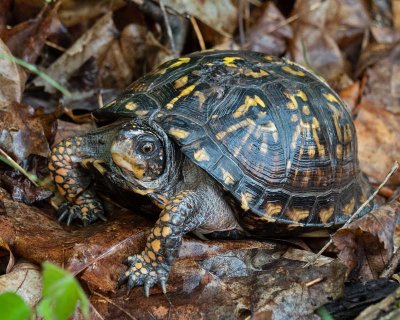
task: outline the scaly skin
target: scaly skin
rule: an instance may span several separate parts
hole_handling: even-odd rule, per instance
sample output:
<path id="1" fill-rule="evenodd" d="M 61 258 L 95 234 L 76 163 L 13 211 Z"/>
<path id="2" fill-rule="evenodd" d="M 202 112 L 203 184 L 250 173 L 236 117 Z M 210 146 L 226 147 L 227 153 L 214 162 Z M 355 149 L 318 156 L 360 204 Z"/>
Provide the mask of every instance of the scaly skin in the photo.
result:
<path id="1" fill-rule="evenodd" d="M 62 204 L 59 209 L 59 221 L 66 219 L 68 225 L 75 219 L 81 220 L 85 226 L 98 218 L 105 220 L 103 213 L 103 207 L 101 203 L 90 188 L 90 179 L 88 175 L 79 165 L 83 159 L 80 148 L 82 138 L 78 137 L 73 137 L 64 140 L 52 148 L 48 167 L 60 193 L 68 200 Z"/>

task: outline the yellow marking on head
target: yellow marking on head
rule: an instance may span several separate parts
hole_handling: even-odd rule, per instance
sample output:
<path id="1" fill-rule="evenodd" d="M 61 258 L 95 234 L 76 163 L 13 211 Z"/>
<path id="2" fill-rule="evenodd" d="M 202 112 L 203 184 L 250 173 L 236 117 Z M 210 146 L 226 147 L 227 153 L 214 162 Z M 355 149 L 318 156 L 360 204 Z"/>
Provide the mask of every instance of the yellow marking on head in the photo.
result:
<path id="1" fill-rule="evenodd" d="M 178 89 L 186 85 L 188 81 L 188 76 L 187 75 L 180 78 L 174 82 L 174 88 L 177 89 Z"/>
<path id="2" fill-rule="evenodd" d="M 298 120 L 298 116 L 296 114 L 292 114 L 291 117 L 291 121 L 293 122 L 297 122 Z"/>
<path id="3" fill-rule="evenodd" d="M 160 219 L 161 221 L 168 222 L 170 218 L 170 215 L 167 213 L 166 213 L 162 215 Z"/>
<path id="4" fill-rule="evenodd" d="M 284 70 L 284 71 L 294 75 L 301 76 L 305 76 L 305 73 L 303 71 L 299 70 L 295 70 L 292 68 L 288 66 L 284 66 L 283 68 L 282 66 L 282 70 Z"/>
<path id="5" fill-rule="evenodd" d="M 334 207 L 330 207 L 330 208 L 321 209 L 319 213 L 320 220 L 322 223 L 326 223 L 331 217 L 332 216 L 334 211 Z"/>
<path id="6" fill-rule="evenodd" d="M 353 214 L 355 205 L 355 199 L 353 196 L 350 201 L 344 206 L 343 211 L 344 214 L 349 216 Z"/>
<path id="7" fill-rule="evenodd" d="M 331 93 L 324 93 L 323 95 L 328 101 L 333 102 L 339 103 L 338 99 Z"/>
<path id="8" fill-rule="evenodd" d="M 310 110 L 308 106 L 306 105 L 305 104 L 302 108 L 302 112 L 306 115 L 310 115 Z"/>
<path id="9" fill-rule="evenodd" d="M 282 204 L 276 203 L 267 203 L 265 207 L 265 213 L 268 215 L 275 215 L 281 213 L 282 209 Z"/>
<path id="10" fill-rule="evenodd" d="M 310 158 L 314 158 L 316 152 L 315 151 L 315 147 L 313 146 L 309 146 L 308 149 L 308 154 Z"/>
<path id="11" fill-rule="evenodd" d="M 178 59 L 176 59 L 178 60 L 167 68 L 167 69 L 174 68 L 181 66 L 183 64 L 189 63 L 190 59 L 189 57 L 182 57 Z"/>
<path id="12" fill-rule="evenodd" d="M 151 246 L 154 251 L 154 252 L 158 252 L 159 251 L 161 247 L 161 243 L 160 240 L 156 239 L 151 242 Z"/>
<path id="13" fill-rule="evenodd" d="M 148 252 L 147 250 L 147 254 L 151 260 L 155 260 L 156 258 L 155 253 L 153 251 L 149 250 Z"/>
<path id="14" fill-rule="evenodd" d="M 56 183 L 60 184 L 64 182 L 64 178 L 62 176 L 58 175 L 56 175 L 54 179 Z"/>
<path id="15" fill-rule="evenodd" d="M 310 212 L 309 213 L 309 209 L 292 208 L 292 209 L 288 211 L 288 218 L 294 221 L 299 221 L 304 219 L 308 217 Z"/>
<path id="16" fill-rule="evenodd" d="M 252 199 L 252 195 L 251 194 L 246 192 L 247 193 L 241 193 L 241 208 L 246 211 L 250 209 L 249 205 L 249 201 L 253 200 Z"/>
<path id="17" fill-rule="evenodd" d="M 227 185 L 231 185 L 235 183 L 235 179 L 233 177 L 230 172 L 221 167 L 221 169 L 220 167 L 223 177 L 224 183 Z"/>
<path id="18" fill-rule="evenodd" d="M 234 67 L 238 67 L 233 63 L 235 60 L 243 60 L 242 58 L 238 57 L 225 57 L 223 60 L 223 62 L 226 66 L 236 68 Z"/>
<path id="19" fill-rule="evenodd" d="M 133 111 L 134 110 L 138 107 L 136 103 L 134 103 L 131 101 L 125 104 L 125 109 Z"/>
<path id="20" fill-rule="evenodd" d="M 246 118 L 238 123 L 231 125 L 226 131 L 222 131 L 218 133 L 217 132 L 216 138 L 219 140 L 223 139 L 228 133 L 231 133 L 241 128 L 248 126 L 255 126 L 255 121 L 249 118 Z"/>
<path id="21" fill-rule="evenodd" d="M 161 228 L 157 226 L 157 227 L 154 228 L 153 233 L 156 237 L 160 237 L 161 235 Z"/>
<path id="22" fill-rule="evenodd" d="M 93 163 L 94 168 L 97 170 L 103 175 L 107 172 L 107 169 L 100 164 L 104 163 L 105 162 L 101 160 L 95 160 Z"/>
<path id="23" fill-rule="evenodd" d="M 260 149 L 261 153 L 265 155 L 266 153 L 267 155 L 268 147 L 267 143 L 263 142 L 262 142 L 260 146 Z"/>
<path id="24" fill-rule="evenodd" d="M 169 134 L 179 139 L 183 139 L 187 138 L 190 134 L 189 132 L 182 129 L 176 128 L 172 128 L 169 130 Z"/>
<path id="25" fill-rule="evenodd" d="M 174 105 L 177 101 L 183 97 L 188 95 L 194 90 L 196 85 L 194 84 L 187 87 L 180 92 L 179 95 L 172 99 L 166 106 L 167 109 L 172 109 Z"/>
<path id="26" fill-rule="evenodd" d="M 166 226 L 164 226 L 162 230 L 162 235 L 164 238 L 168 236 L 171 232 L 171 228 Z"/>
<path id="27" fill-rule="evenodd" d="M 336 156 L 338 159 L 342 159 L 343 153 L 343 148 L 341 144 L 338 144 L 336 147 Z"/>
<path id="28" fill-rule="evenodd" d="M 194 152 L 194 159 L 197 161 L 209 161 L 210 159 L 210 157 L 204 148 L 202 148 Z"/>
<path id="29" fill-rule="evenodd" d="M 194 96 L 198 98 L 200 105 L 201 106 L 202 106 L 206 99 L 205 94 L 200 91 L 195 91 L 193 95 Z"/>
<path id="30" fill-rule="evenodd" d="M 255 78 L 260 78 L 265 76 L 269 76 L 269 73 L 262 69 L 259 69 L 261 70 L 257 72 L 253 71 L 249 71 L 245 72 L 245 76 L 247 76 Z"/>
<path id="31" fill-rule="evenodd" d="M 233 113 L 233 117 L 236 118 L 242 116 L 248 112 L 250 108 L 251 107 L 259 105 L 264 108 L 265 108 L 265 104 L 264 102 L 259 96 L 255 95 L 253 98 L 249 96 L 246 96 L 243 104 L 239 106 L 239 108 Z"/>

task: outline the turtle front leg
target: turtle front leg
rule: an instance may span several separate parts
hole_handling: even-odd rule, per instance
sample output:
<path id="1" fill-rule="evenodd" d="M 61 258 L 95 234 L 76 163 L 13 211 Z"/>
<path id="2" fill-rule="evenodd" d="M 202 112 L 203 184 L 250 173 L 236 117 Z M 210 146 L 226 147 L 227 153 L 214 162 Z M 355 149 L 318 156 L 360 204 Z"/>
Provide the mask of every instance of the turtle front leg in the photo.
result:
<path id="1" fill-rule="evenodd" d="M 129 289 L 138 286 L 144 285 L 145 294 L 148 298 L 150 288 L 159 282 L 164 293 L 166 293 L 166 284 L 172 264 L 178 255 L 182 240 L 183 235 L 198 228 L 204 220 L 196 200 L 194 192 L 186 191 L 181 191 L 166 205 L 147 239 L 147 244 L 145 249 L 139 254 L 128 257 L 124 262 L 128 266 L 128 270 L 121 276 L 118 282 L 119 286 L 126 282 Z"/>
<path id="2" fill-rule="evenodd" d="M 67 200 L 59 207 L 59 222 L 66 218 L 68 226 L 73 219 L 80 219 L 85 226 L 98 218 L 105 220 L 103 213 L 103 207 L 101 203 L 90 188 L 90 177 L 82 168 L 80 164 L 87 158 L 81 151 L 81 147 L 82 137 L 72 137 L 62 141 L 51 149 L 50 158 L 48 167 L 60 193 Z"/>

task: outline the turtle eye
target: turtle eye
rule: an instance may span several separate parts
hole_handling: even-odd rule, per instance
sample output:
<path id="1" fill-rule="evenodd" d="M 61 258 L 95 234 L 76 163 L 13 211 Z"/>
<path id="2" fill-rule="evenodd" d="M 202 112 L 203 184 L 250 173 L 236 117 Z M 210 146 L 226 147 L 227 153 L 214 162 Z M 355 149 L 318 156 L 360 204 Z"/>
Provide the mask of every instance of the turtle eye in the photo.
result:
<path id="1" fill-rule="evenodd" d="M 144 141 L 140 143 L 139 142 L 138 149 L 143 155 L 148 155 L 152 153 L 154 151 L 155 147 L 154 143 L 149 141 Z"/>

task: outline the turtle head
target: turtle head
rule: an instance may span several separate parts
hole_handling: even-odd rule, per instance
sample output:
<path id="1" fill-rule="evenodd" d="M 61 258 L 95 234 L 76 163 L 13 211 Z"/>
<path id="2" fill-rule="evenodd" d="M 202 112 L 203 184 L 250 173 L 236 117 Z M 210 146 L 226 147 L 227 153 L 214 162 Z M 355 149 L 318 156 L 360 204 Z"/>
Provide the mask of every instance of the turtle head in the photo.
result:
<path id="1" fill-rule="evenodd" d="M 165 154 L 164 141 L 154 129 L 144 123 L 136 121 L 132 121 L 123 125 L 113 141 L 111 148 L 111 154 L 113 162 L 126 174 L 132 175 L 135 180 L 142 182 L 148 182 L 158 179 L 164 173 L 165 167 Z"/>

